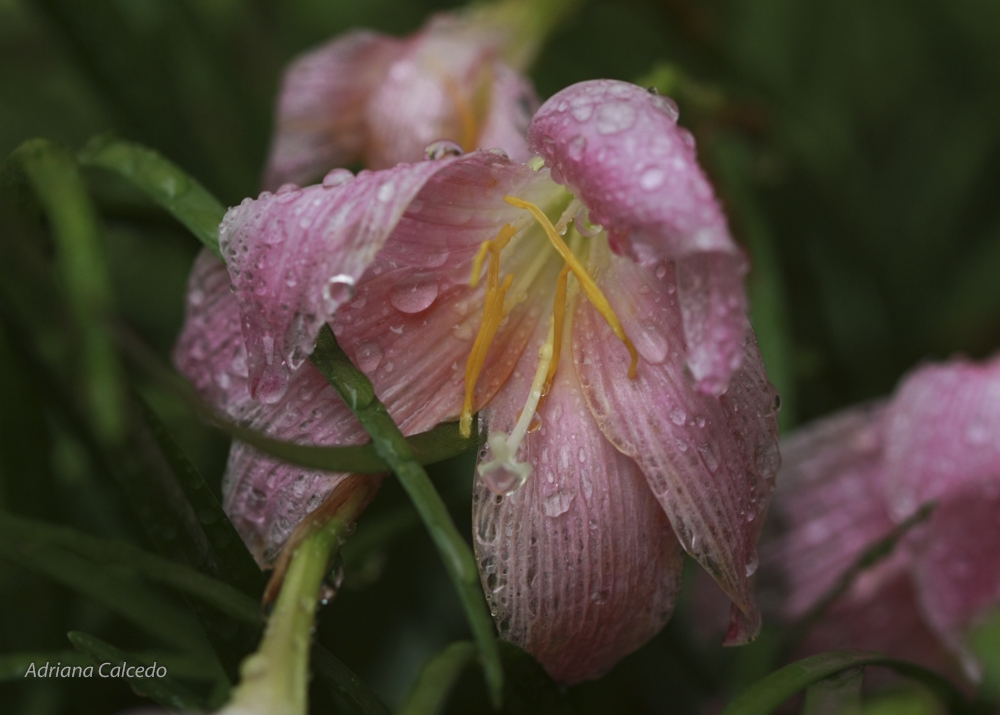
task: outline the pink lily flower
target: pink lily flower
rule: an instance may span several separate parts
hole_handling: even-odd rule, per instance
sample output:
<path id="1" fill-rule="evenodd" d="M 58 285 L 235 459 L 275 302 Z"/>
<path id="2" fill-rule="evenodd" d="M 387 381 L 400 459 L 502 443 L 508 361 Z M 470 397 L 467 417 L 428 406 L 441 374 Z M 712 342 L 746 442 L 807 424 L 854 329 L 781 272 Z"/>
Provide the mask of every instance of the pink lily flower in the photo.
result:
<path id="1" fill-rule="evenodd" d="M 794 620 L 807 613 L 869 546 L 886 537 L 896 525 L 913 516 L 924 503 L 937 503 L 926 522 L 913 527 L 889 558 L 861 575 L 810 633 L 803 649 L 808 652 L 851 646 L 878 650 L 943 669 L 957 655 L 971 678 L 978 677 L 978 666 L 967 647 L 966 636 L 1000 604 L 1000 537 L 997 528 L 1000 499 L 1000 357 L 983 363 L 960 360 L 922 367 L 905 378 L 890 399 L 849 409 L 801 429 L 782 444 L 784 465 L 780 474 L 773 517 L 784 532 L 762 545 L 763 572 L 777 576 L 784 587 L 783 616 Z"/>
<path id="2" fill-rule="evenodd" d="M 465 431 L 478 411 L 489 439 L 480 455 L 474 502 L 475 546 L 484 585 L 502 635 L 527 648 L 562 683 L 597 677 L 660 630 L 672 612 L 680 577 L 682 548 L 704 565 L 733 601 L 730 644 L 754 637 L 761 621 L 752 591 L 757 539 L 778 466 L 776 402 L 745 315 L 742 257 L 671 101 L 624 82 L 601 80 L 574 85 L 546 101 L 529 124 L 529 146 L 536 156 L 525 165 L 497 152 L 480 151 L 357 174 L 335 170 L 319 185 L 264 194 L 228 211 L 219 237 L 228 266 L 204 254 L 194 267 L 188 299 L 188 319 L 174 358 L 202 394 L 252 426 L 282 438 L 325 445 L 363 442 L 364 430 L 306 358 L 326 322 L 406 434 L 457 418 Z M 262 564 L 270 564 L 293 527 L 345 477 L 280 464 L 239 443 L 233 447 L 224 486 L 226 508 Z"/>
<path id="3" fill-rule="evenodd" d="M 286 70 L 278 102 L 275 132 L 262 186 L 271 191 L 288 182 L 303 184 L 316 180 L 328 170 L 359 161 L 371 170 L 390 167 L 401 161 L 418 161 L 424 157 L 425 147 L 438 140 L 450 140 L 465 150 L 499 147 L 521 162 L 530 156 L 525 138 L 527 123 L 539 103 L 530 81 L 505 62 L 504 53 L 521 66 L 528 58 L 512 27 L 494 13 L 435 16 L 415 35 L 401 39 L 369 31 L 353 31 L 301 56 Z M 452 150 L 453 145 L 440 145 L 438 151 Z"/>

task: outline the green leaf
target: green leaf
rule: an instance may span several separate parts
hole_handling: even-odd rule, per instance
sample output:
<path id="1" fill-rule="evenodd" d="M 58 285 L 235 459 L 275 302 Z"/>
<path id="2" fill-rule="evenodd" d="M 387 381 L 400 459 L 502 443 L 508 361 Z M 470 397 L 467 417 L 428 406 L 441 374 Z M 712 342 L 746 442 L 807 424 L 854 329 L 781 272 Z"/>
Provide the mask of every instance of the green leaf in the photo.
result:
<path id="1" fill-rule="evenodd" d="M 111 312 L 112 298 L 98 217 L 90 200 L 74 158 L 63 148 L 47 140 L 35 139 L 24 143 L 10 155 L 6 164 L 23 171 L 47 215 L 57 247 L 56 264 L 77 327 L 86 406 L 96 433 L 105 443 L 117 443 L 122 439 L 125 429 L 122 371 L 106 324 Z"/>
<path id="2" fill-rule="evenodd" d="M 82 165 L 100 168 L 117 173 L 132 183 L 189 229 L 199 240 L 217 256 L 221 258 L 218 240 L 218 228 L 227 209 L 199 183 L 157 152 L 142 145 L 109 137 L 95 137 L 79 153 L 77 158 Z"/>
<path id="3" fill-rule="evenodd" d="M 154 438 L 175 475 L 184 495 L 194 511 L 217 557 L 222 573 L 230 583 L 238 587 L 247 595 L 258 599 L 265 585 L 262 572 L 230 520 L 196 468 L 180 448 L 162 422 L 142 399 L 137 399 L 138 404 Z"/>
<path id="4" fill-rule="evenodd" d="M 802 715 L 861 715 L 861 693 L 864 680 L 864 667 L 857 667 L 844 670 L 821 680 L 807 687 Z"/>
<path id="5" fill-rule="evenodd" d="M 338 659 L 319 644 L 314 644 L 311 651 L 311 664 L 314 674 L 330 691 L 345 700 L 363 715 L 389 715 L 389 710 L 369 686 Z"/>
<path id="6" fill-rule="evenodd" d="M 505 685 L 505 711 L 513 715 L 572 715 L 574 711 L 556 684 L 542 666 L 527 652 L 515 644 L 501 640 L 498 644 L 506 676 Z"/>
<path id="7" fill-rule="evenodd" d="M 128 677 L 131 688 L 137 694 L 151 699 L 161 706 L 177 709 L 190 710 L 198 710 L 205 709 L 205 703 L 194 693 L 171 677 L 169 673 L 163 677 Z M 96 667 L 104 663 L 118 664 L 122 663 L 152 665 L 152 661 L 146 661 L 134 655 L 130 655 L 109 644 L 82 632 L 69 632 L 67 637 L 77 649 L 89 656 Z"/>
<path id="8" fill-rule="evenodd" d="M 209 577 L 189 567 L 146 552 L 127 543 L 88 535 L 67 527 L 62 527 L 0 513 L 0 540 L 16 546 L 23 551 L 33 550 L 44 551 L 49 546 L 63 549 L 98 565 L 106 564 L 121 567 L 154 581 L 162 583 L 200 599 L 232 617 L 255 626 L 263 626 L 263 620 L 258 603 L 224 582 Z"/>
<path id="9" fill-rule="evenodd" d="M 473 659 L 476 653 L 476 645 L 467 641 L 460 641 L 451 644 L 442 651 L 427 661 L 421 669 L 411 690 L 401 707 L 397 710 L 398 715 L 436 715 L 442 711 L 447 701 L 448 696 L 462 671 Z"/>
<path id="10" fill-rule="evenodd" d="M 373 387 L 367 377 L 353 365 L 339 346 L 330 326 L 323 326 L 311 360 L 342 397 L 371 436 L 377 453 L 390 465 L 415 506 L 443 560 L 446 570 L 456 589 L 480 653 L 491 701 L 498 709 L 502 701 L 503 672 L 491 617 L 482 594 L 475 560 L 470 548 L 456 528 L 444 503 L 423 468 L 417 463 L 407 442 L 381 402 L 376 398 Z"/>
<path id="11" fill-rule="evenodd" d="M 157 638 L 186 652 L 203 652 L 205 644 L 197 624 L 185 609 L 168 600 L 120 567 L 109 565 L 98 567 L 94 562 L 53 544 L 13 539 L 6 535 L 0 541 L 0 555 L 13 561 L 22 567 L 42 574 L 101 603 Z"/>
<path id="12" fill-rule="evenodd" d="M 721 715 L 767 715 L 787 699 L 811 685 L 845 670 L 874 665 L 890 668 L 900 674 L 918 681 L 934 693 L 952 715 L 959 715 L 971 712 L 969 703 L 959 690 L 947 679 L 932 671 L 912 663 L 888 658 L 878 654 L 859 651 L 835 651 L 805 658 L 775 671 L 749 688 L 727 706 Z"/>

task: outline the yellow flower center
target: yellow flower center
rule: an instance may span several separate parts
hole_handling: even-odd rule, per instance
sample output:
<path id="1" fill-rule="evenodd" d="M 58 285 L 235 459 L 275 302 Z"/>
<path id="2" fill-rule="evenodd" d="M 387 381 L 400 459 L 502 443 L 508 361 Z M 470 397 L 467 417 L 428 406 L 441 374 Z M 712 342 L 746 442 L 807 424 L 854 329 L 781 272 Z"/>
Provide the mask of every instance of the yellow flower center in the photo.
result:
<path id="1" fill-rule="evenodd" d="M 516 461 L 516 453 L 526 433 L 530 431 L 533 418 L 552 385 L 558 364 L 566 319 L 568 279 L 572 272 L 584 294 L 608 323 L 615 335 L 624 343 L 631 357 L 628 375 L 631 380 L 635 378 L 638 358 L 636 350 L 607 299 L 585 267 L 563 240 L 545 213 L 536 205 L 512 196 L 506 196 L 505 201 L 530 213 L 565 263 L 556 281 L 552 318 L 547 339 L 540 349 L 538 366 L 524 407 L 511 434 L 493 433 L 488 439 L 494 458 L 489 462 L 480 465 L 479 471 L 484 476 L 501 469 L 508 470 L 517 486 L 524 482 L 530 473 L 530 466 Z M 470 284 L 471 288 L 478 285 L 484 262 L 488 259 L 486 292 L 482 322 L 466 364 L 464 401 L 460 421 L 460 433 L 466 437 L 470 436 L 476 383 L 483 368 L 490 345 L 506 315 L 504 308 L 506 295 L 515 277 L 509 273 L 500 281 L 500 253 L 518 231 L 507 223 L 500 230 L 495 238 L 483 243 L 473 263 Z"/>

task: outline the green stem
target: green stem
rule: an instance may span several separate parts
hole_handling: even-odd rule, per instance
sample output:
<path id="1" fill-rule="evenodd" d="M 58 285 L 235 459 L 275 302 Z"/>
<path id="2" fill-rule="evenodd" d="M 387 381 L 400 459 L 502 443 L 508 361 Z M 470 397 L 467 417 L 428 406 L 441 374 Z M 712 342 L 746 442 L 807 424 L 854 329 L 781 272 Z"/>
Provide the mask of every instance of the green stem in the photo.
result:
<path id="1" fill-rule="evenodd" d="M 369 483 L 365 481 L 362 486 L 355 490 L 331 520 L 308 535 L 295 550 L 261 644 L 256 653 L 248 657 L 241 666 L 241 682 L 234 692 L 227 710 L 252 713 L 281 713 L 285 715 L 305 715 L 307 711 L 307 692 L 309 680 L 309 657 L 312 629 L 322 581 L 329 563 L 348 535 L 359 512 L 367 502 Z"/>
<path id="2" fill-rule="evenodd" d="M 330 326 L 323 325 L 311 360 L 341 396 L 370 435 L 377 453 L 391 468 L 410 497 L 441 556 L 448 574 L 456 588 L 479 651 L 492 704 L 499 710 L 503 691 L 503 671 L 495 637 L 494 625 L 483 598 L 474 555 L 452 520 L 443 501 L 425 471 L 415 459 L 411 448 L 384 406 L 376 397 L 371 383 L 365 375 L 354 366 L 338 344 Z"/>

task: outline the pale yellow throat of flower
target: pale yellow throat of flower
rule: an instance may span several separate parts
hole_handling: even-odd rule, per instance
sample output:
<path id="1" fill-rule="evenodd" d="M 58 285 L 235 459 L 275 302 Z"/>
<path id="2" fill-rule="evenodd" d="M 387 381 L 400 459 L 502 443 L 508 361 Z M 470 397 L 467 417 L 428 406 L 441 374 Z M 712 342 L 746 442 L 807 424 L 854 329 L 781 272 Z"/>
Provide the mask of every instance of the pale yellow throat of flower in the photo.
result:
<path id="1" fill-rule="evenodd" d="M 538 408 L 551 386 L 558 366 L 567 306 L 567 288 L 569 273 L 573 274 L 583 292 L 629 351 L 631 358 L 628 375 L 631 380 L 635 378 L 638 359 L 636 350 L 606 298 L 586 269 L 563 240 L 544 212 L 534 204 L 512 196 L 506 196 L 505 200 L 512 205 L 530 212 L 565 262 L 557 280 L 552 317 L 548 337 L 539 352 L 539 362 L 525 405 L 511 434 L 495 433 L 489 436 L 489 443 L 495 459 L 481 465 L 479 470 L 484 476 L 503 467 L 523 482 L 530 472 L 530 466 L 516 461 L 516 454 Z M 504 299 L 513 282 L 513 274 L 508 274 L 500 281 L 500 253 L 518 231 L 506 223 L 494 239 L 483 243 L 473 263 L 469 286 L 477 287 L 484 262 L 488 259 L 486 292 L 482 322 L 466 364 L 464 401 L 460 421 L 460 432 L 465 438 L 470 436 L 476 383 L 485 363 L 488 350 L 504 318 Z"/>

